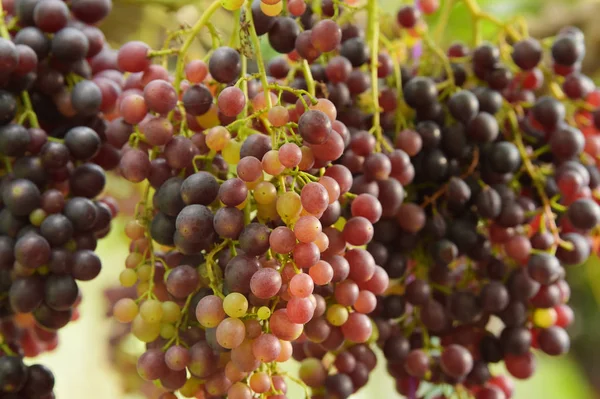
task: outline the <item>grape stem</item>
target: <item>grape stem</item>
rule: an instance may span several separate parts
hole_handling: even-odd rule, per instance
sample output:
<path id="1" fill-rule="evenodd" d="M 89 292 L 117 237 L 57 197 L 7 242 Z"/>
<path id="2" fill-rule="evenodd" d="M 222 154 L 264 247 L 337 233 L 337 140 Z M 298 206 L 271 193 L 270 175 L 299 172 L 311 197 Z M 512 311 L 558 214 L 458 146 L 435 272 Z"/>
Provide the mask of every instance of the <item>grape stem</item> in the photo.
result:
<path id="1" fill-rule="evenodd" d="M 264 89 L 265 100 L 267 105 L 267 109 L 271 109 L 272 105 L 266 71 L 262 55 L 260 42 L 255 28 L 252 11 L 252 1 L 247 0 L 246 5 L 246 17 L 249 24 L 249 32 L 251 41 L 254 48 L 254 54 L 255 54 L 261 82 Z"/>
<path id="2" fill-rule="evenodd" d="M 558 245 L 568 250 L 573 250 L 573 244 L 565 241 L 560 237 L 559 230 L 556 224 L 555 216 L 552 210 L 551 202 L 548 197 L 542 182 L 539 177 L 540 176 L 535 166 L 530 159 L 526 149 L 520 132 L 516 115 L 513 109 L 509 108 L 507 115 L 514 135 L 514 143 L 517 147 L 521 156 L 525 168 L 533 183 L 542 202 L 543 214 L 545 221 L 549 224 L 549 228 L 554 238 L 553 251 L 556 251 Z M 543 219 L 540 224 L 545 225 L 544 221 Z"/>
<path id="3" fill-rule="evenodd" d="M 176 90 L 177 95 L 179 95 L 181 90 L 181 83 L 184 75 L 185 59 L 186 54 L 199 32 L 208 22 L 211 17 L 217 10 L 221 8 L 221 0 L 214 0 L 209 7 L 205 10 L 200 18 L 190 30 L 188 35 L 184 43 L 179 51 L 176 68 L 174 85 Z"/>
<path id="4" fill-rule="evenodd" d="M 310 67 L 307 60 L 305 59 L 302 63 L 302 68 L 305 79 L 307 86 L 308 92 L 314 99 L 315 93 L 315 83 L 314 79 L 310 70 Z"/>
<path id="5" fill-rule="evenodd" d="M 444 6 L 440 14 L 436 28 L 433 36 L 436 42 L 441 42 L 443 34 L 444 34 L 448 24 L 450 15 L 453 7 L 455 3 L 455 0 L 447 0 L 444 2 Z"/>
<path id="6" fill-rule="evenodd" d="M 368 18 L 368 29 L 367 34 L 368 40 L 371 44 L 370 64 L 371 80 L 371 95 L 374 108 L 373 119 L 373 126 L 371 130 L 371 134 L 374 134 L 377 140 L 376 148 L 380 152 L 382 143 L 386 150 L 391 151 L 390 144 L 383 140 L 380 122 L 380 112 L 378 82 L 378 63 L 379 41 L 379 17 L 378 0 L 368 0 L 367 6 Z"/>
<path id="7" fill-rule="evenodd" d="M 206 268 L 209 281 L 209 285 L 215 294 L 221 298 L 225 298 L 220 288 L 221 282 L 217 278 L 214 271 L 213 267 L 215 263 L 214 258 L 216 254 L 224 248 L 228 246 L 230 240 L 224 240 L 218 245 L 213 248 L 210 252 L 206 254 Z"/>
<path id="8" fill-rule="evenodd" d="M 482 11 L 476 0 L 463 0 L 466 7 L 471 15 L 473 23 L 473 44 L 476 46 L 481 43 L 481 27 L 480 22 L 486 20 L 504 30 L 512 39 L 516 41 L 520 40 L 521 36 L 513 27 L 501 21 L 496 17 L 488 13 Z"/>

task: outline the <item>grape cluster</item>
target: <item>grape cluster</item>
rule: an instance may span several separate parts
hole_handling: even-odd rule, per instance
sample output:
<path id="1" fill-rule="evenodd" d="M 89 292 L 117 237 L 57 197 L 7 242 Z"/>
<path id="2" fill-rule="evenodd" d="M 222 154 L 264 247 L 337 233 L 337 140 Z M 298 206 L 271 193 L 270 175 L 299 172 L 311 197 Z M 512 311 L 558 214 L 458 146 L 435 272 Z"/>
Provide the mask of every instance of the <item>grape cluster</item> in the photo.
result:
<path id="1" fill-rule="evenodd" d="M 80 295 L 76 281 L 93 279 L 101 269 L 94 243 L 107 233 L 117 208 L 109 198 L 98 200 L 105 186 L 104 170 L 114 170 L 129 182 L 143 184 L 143 196 L 125 230 L 131 244 L 112 311 L 122 327 L 116 341 L 127 331 L 146 345 L 135 368 L 162 399 L 184 397 L 285 399 L 289 381 L 299 384 L 314 399 L 346 398 L 367 384 L 380 347 L 399 393 L 411 397 L 465 393 L 478 399 L 511 398 L 513 387 L 509 377 L 491 374 L 489 365 L 503 361 L 512 377 L 523 379 L 534 374 L 536 350 L 555 356 L 569 351 L 567 328 L 573 319 L 565 270 L 587 260 L 599 223 L 600 91 L 578 69 L 585 50 L 582 32 L 572 27 L 541 43 L 518 28 L 504 24 L 465 1 L 476 26 L 485 21 L 498 24 L 501 40 L 496 44 L 481 42 L 476 31 L 472 47 L 457 43 L 442 51 L 427 31 L 422 15 L 437 12 L 437 0 L 421 0 L 418 6 L 401 6 L 394 20 L 380 21 L 377 0 L 356 4 L 331 0 L 308 4 L 302 0 L 278 1 L 214 1 L 194 26 L 172 33 L 161 50 L 135 40 L 111 50 L 95 26 L 111 9 L 107 0 L 20 0 L 3 3 L 10 18 L 1 26 L 0 63 L 8 73 L 0 75 L 0 153 L 3 159 L 0 255 L 4 285 L 2 333 L 4 340 L 0 386 L 6 393 L 22 390 L 30 397 L 51 397 L 51 374 L 41 366 L 25 367 L 18 355 L 31 356 L 56 345 L 55 331 L 75 317 Z M 229 47 L 212 29 L 203 30 L 219 8 L 240 12 Z M 204 60 L 190 60 L 185 56 L 198 34 L 212 34 L 213 48 Z M 277 365 L 293 358 L 300 362 L 299 379 L 287 374 Z M 280 55 L 263 61 L 260 36 Z M 353 17 L 364 10 L 368 16 L 366 31 Z M 172 55 L 175 68 L 166 68 Z"/>
<path id="2" fill-rule="evenodd" d="M 301 362 L 299 382 L 313 398 L 346 398 L 365 385 L 376 364 L 375 343 L 382 349 L 399 392 L 415 398 L 427 387 L 445 386 L 466 391 L 479 399 L 512 397 L 512 382 L 503 375 L 492 376 L 488 365 L 503 361 L 512 377 L 529 378 L 535 370 L 534 348 L 553 356 L 567 352 L 570 340 L 564 330 L 573 320 L 564 268 L 582 263 L 591 254 L 590 240 L 600 221 L 600 208 L 593 196 L 600 182 L 595 109 L 600 92 L 577 69 L 584 50 L 582 33 L 569 27 L 552 40 L 552 65 L 545 65 L 542 44 L 503 24 L 508 40 L 500 46 L 482 42 L 471 48 L 459 43 L 441 52 L 422 30 L 421 14 L 436 12 L 434 1 L 399 9 L 393 40 L 423 36 L 426 54 L 399 62 L 390 49 L 373 42 L 372 17 L 366 37 L 359 24 L 337 22 L 354 7 L 324 0 L 319 11 L 302 2 L 290 1 L 284 14 L 281 3 L 249 2 L 241 12 L 241 47 L 215 47 L 206 61 L 178 59 L 174 76 L 152 60 L 153 49 L 141 42 L 127 42 L 116 55 L 120 71 L 131 72 L 117 101 L 119 116 L 109 124 L 108 141 L 123 151 L 119 169 L 126 180 L 146 183 L 146 194 L 125 233 L 132 241 L 120 284 L 135 288 L 137 299 L 126 297 L 115 302 L 114 313 L 147 346 L 136 367 L 146 381 L 160 381 L 166 399 L 178 390 L 185 396 L 285 399 L 286 379 L 276 364 L 293 358 Z M 260 35 L 267 35 L 270 46 L 281 55 L 265 63 L 258 49 Z M 257 74 L 248 74 L 249 56 L 255 57 Z M 368 16 L 377 15 L 376 2 L 367 3 Z M 424 57 L 438 57 L 438 64 L 420 63 Z M 243 3 L 224 2 L 226 9 L 239 9 Z M 205 22 L 204 16 L 191 31 L 198 33 Z M 554 69 L 544 85 L 544 70 Z M 169 42 L 160 54 L 169 56 Z M 217 2 L 204 15 L 218 9 Z M 191 44 L 187 38 L 179 52 Z"/>
<path id="3" fill-rule="evenodd" d="M 22 359 L 55 349 L 58 343 L 57 331 L 78 317 L 77 307 L 81 300 L 79 282 L 92 280 L 100 273 L 101 260 L 94 252 L 97 240 L 107 235 L 118 208 L 111 198 L 102 196 L 106 182 L 105 170 L 118 166 L 119 152 L 106 142 L 107 123 L 102 113 L 111 113 L 124 76 L 109 65 L 97 66 L 106 58 L 104 36 L 96 26 L 110 11 L 111 1 L 59 1 L 18 0 L 2 2 L 0 26 L 0 156 L 0 278 L 1 284 L 0 319 L 0 397 L 5 398 L 53 398 L 54 375 L 42 365 L 25 366 Z"/>

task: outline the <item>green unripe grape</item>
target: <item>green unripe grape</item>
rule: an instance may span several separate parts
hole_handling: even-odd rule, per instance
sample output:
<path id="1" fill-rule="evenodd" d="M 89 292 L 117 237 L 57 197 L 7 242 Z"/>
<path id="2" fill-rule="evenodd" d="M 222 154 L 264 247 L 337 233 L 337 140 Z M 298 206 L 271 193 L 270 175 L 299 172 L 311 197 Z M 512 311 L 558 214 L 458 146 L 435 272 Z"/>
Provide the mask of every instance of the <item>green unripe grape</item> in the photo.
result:
<path id="1" fill-rule="evenodd" d="M 137 316 L 139 311 L 138 306 L 133 299 L 129 298 L 122 298 L 116 302 L 113 308 L 113 312 L 114 316 L 119 322 L 124 323 L 130 323 Z"/>
<path id="2" fill-rule="evenodd" d="M 144 302 L 140 307 L 140 315 L 145 322 L 150 323 L 158 323 L 161 321 L 163 314 L 163 310 L 161 302 L 157 300 L 150 299 Z"/>
<path id="3" fill-rule="evenodd" d="M 271 309 L 266 306 L 263 306 L 257 310 L 257 315 L 260 320 L 266 320 L 270 317 L 271 313 Z"/>
<path id="4" fill-rule="evenodd" d="M 335 326 L 341 326 L 348 320 L 349 314 L 348 310 L 343 306 L 338 304 L 334 304 L 327 310 L 326 317 L 329 323 Z"/>
<path id="5" fill-rule="evenodd" d="M 131 331 L 140 341 L 145 342 L 151 342 L 155 340 L 160 334 L 161 327 L 159 323 L 149 323 L 144 320 L 140 314 L 134 318 Z"/>
<path id="6" fill-rule="evenodd" d="M 119 278 L 120 282 L 123 287 L 131 287 L 135 285 L 138 279 L 138 276 L 134 269 L 124 269 L 120 274 Z"/>
<path id="7" fill-rule="evenodd" d="M 47 215 L 45 211 L 42 209 L 37 209 L 33 211 L 29 214 L 29 219 L 32 225 L 39 227 L 45 219 Z"/>
<path id="8" fill-rule="evenodd" d="M 165 339 L 169 339 L 175 336 L 176 332 L 176 327 L 172 324 L 167 323 L 163 323 L 160 327 L 160 336 Z"/>
<path id="9" fill-rule="evenodd" d="M 243 294 L 237 293 L 231 293 L 224 298 L 223 304 L 223 308 L 225 312 L 228 316 L 236 318 L 240 318 L 246 315 L 248 308 L 248 303 L 247 299 Z"/>
<path id="10" fill-rule="evenodd" d="M 222 151 L 222 155 L 224 160 L 230 165 L 236 165 L 240 160 L 240 152 L 242 143 L 231 139 Z M 223 3 L 230 2 L 238 2 L 238 0 L 224 0 Z M 241 5 L 243 2 L 239 4 Z"/>
<path id="11" fill-rule="evenodd" d="M 185 382 L 184 386 L 180 388 L 179 393 L 183 396 L 187 398 L 194 398 L 198 392 L 202 385 L 202 381 L 192 376 Z"/>
<path id="12" fill-rule="evenodd" d="M 162 303 L 163 315 L 161 321 L 167 323 L 174 323 L 178 321 L 181 316 L 181 310 L 178 304 L 172 301 L 166 301 Z"/>
<path id="13" fill-rule="evenodd" d="M 150 280 L 152 272 L 152 267 L 149 265 L 141 265 L 137 270 L 137 275 L 140 281 L 144 282 Z"/>

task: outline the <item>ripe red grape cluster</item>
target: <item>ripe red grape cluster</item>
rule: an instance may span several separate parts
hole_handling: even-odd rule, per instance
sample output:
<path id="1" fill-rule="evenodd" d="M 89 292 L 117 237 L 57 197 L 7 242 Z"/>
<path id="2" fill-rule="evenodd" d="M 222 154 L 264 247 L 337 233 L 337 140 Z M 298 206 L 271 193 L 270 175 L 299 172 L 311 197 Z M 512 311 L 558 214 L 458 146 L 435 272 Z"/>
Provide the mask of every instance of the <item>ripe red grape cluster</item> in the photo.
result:
<path id="1" fill-rule="evenodd" d="M 126 180 L 146 184 L 145 195 L 126 231 L 132 243 L 120 283 L 137 294 L 116 301 L 113 314 L 147 345 L 136 366 L 143 379 L 160 382 L 163 399 L 174 398 L 174 390 L 187 397 L 211 397 L 284 399 L 289 381 L 299 383 L 312 398 L 346 398 L 366 385 L 377 360 L 374 350 L 380 346 L 399 393 L 411 397 L 464 393 L 480 399 L 511 398 L 513 387 L 509 377 L 491 374 L 489 365 L 503 361 L 512 377 L 523 379 L 534 374 L 536 350 L 554 356 L 568 352 L 569 338 L 564 329 L 573 321 L 564 269 L 586 261 L 600 220 L 597 121 L 600 92 L 578 69 L 584 50 L 582 33 L 571 27 L 543 43 L 481 11 L 472 1 L 465 1 L 477 26 L 485 20 L 499 25 L 501 44 L 482 43 L 476 33 L 473 47 L 455 43 L 443 52 L 431 38 L 420 15 L 437 11 L 435 1 L 400 8 L 389 38 L 382 32 L 376 0 L 357 6 L 323 0 L 318 6 L 290 1 L 284 13 L 281 3 L 223 2 L 225 9 L 240 10 L 239 45 L 215 46 L 205 60 L 186 61 L 185 51 L 221 4 L 215 1 L 192 29 L 181 33 L 184 45 L 155 51 L 142 42 L 126 42 L 116 55 L 120 71 L 130 73 L 117 100 L 118 117 L 110 122 L 107 141 L 123 151 L 119 169 Z M 292 357 L 300 362 L 300 379 L 287 375 L 278 365 Z M 259 45 L 262 34 L 279 56 L 264 63 Z M 366 32 L 352 21 L 353 14 L 364 9 L 369 17 Z M 395 46 L 422 46 L 420 57 L 397 53 Z M 174 77 L 163 65 L 171 54 L 178 54 Z M 543 60 L 545 43 L 550 49 L 550 61 Z M 165 57 L 161 66 L 153 62 L 154 57 Z"/>
<path id="2" fill-rule="evenodd" d="M 105 186 L 105 170 L 118 165 L 118 152 L 106 142 L 107 123 L 101 113 L 108 112 L 114 105 L 123 75 L 114 68 L 103 66 L 104 35 L 95 25 L 109 13 L 112 4 L 106 0 L 75 0 L 68 3 L 56 0 L 3 0 L 0 9 L 0 187 L 0 279 L 2 292 L 0 296 L 0 398 L 53 399 L 54 375 L 42 365 L 25 365 L 23 360 L 54 349 L 58 343 L 57 331 L 78 317 L 77 307 L 81 299 L 78 282 L 91 280 L 99 274 L 102 262 L 94 252 L 97 240 L 109 234 L 111 221 L 117 211 L 115 203 L 109 198 L 100 198 Z"/>

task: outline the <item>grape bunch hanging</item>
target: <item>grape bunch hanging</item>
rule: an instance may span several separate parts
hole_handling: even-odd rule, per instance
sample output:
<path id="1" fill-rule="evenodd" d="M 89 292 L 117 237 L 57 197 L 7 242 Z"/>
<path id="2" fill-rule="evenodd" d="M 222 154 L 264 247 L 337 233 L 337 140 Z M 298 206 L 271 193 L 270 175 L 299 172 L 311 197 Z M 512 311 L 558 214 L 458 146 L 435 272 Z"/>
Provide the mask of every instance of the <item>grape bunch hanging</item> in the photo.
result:
<path id="1" fill-rule="evenodd" d="M 108 170 L 139 186 L 143 196 L 124 228 L 130 244 L 111 311 L 125 331 L 146 345 L 136 364 L 150 398 L 172 398 L 286 399 L 288 383 L 300 385 L 307 399 L 346 399 L 367 384 L 380 350 L 399 393 L 409 398 L 509 399 L 513 394 L 512 378 L 527 379 L 535 372 L 537 356 L 560 356 L 570 349 L 566 329 L 573 320 L 565 271 L 587 261 L 600 234 L 600 90 L 579 69 L 585 50 L 583 33 L 567 26 L 554 37 L 540 40 L 530 37 L 524 23 L 506 24 L 481 9 L 474 0 L 422 0 L 416 5 L 401 5 L 395 16 L 384 15 L 376 1 L 217 0 L 206 6 L 196 24 L 171 33 L 161 49 L 134 40 L 112 50 L 96 25 L 111 12 L 111 0 L 2 0 L 0 27 L 0 285 L 0 384 L 1 398 L 53 399 L 54 377 L 49 369 L 26 360 L 58 345 L 57 330 L 78 317 L 79 282 L 91 280 L 102 271 L 95 244 L 109 232 L 118 204 L 104 193 Z M 469 10 L 473 26 L 472 44 L 455 43 L 443 50 L 439 44 L 451 9 L 459 2 Z M 221 8 L 232 12 L 234 23 L 233 37 L 223 38 L 210 18 Z M 187 55 L 198 36 L 210 37 L 213 47 L 202 60 Z M 494 25 L 499 32 L 494 43 L 482 41 L 482 25 Z M 280 365 L 293 358 L 300 363 L 299 376 L 288 373 Z M 422 15 L 440 13 L 438 25 L 430 30 Z M 503 362 L 509 375 L 493 374 L 489 366 Z M 281 55 L 268 60 L 263 55 L 266 44 Z"/>

